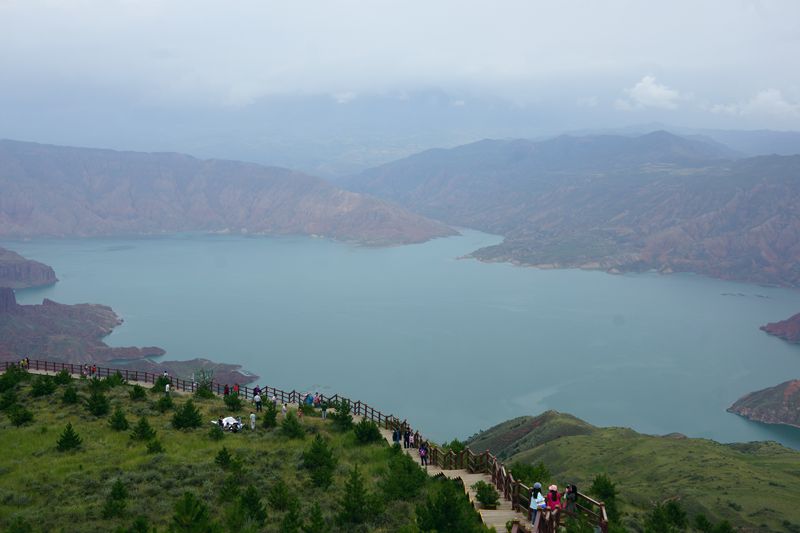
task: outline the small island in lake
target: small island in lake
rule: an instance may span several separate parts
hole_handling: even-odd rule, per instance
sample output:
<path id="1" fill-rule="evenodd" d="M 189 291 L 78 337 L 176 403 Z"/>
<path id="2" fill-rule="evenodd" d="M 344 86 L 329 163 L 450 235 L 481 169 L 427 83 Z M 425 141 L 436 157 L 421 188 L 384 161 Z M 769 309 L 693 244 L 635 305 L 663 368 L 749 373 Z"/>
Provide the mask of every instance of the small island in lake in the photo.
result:
<path id="1" fill-rule="evenodd" d="M 755 421 L 771 424 L 781 424 L 800 427 L 800 379 L 788 381 L 776 386 L 750 393 L 739 399 L 730 407 L 728 411 Z"/>

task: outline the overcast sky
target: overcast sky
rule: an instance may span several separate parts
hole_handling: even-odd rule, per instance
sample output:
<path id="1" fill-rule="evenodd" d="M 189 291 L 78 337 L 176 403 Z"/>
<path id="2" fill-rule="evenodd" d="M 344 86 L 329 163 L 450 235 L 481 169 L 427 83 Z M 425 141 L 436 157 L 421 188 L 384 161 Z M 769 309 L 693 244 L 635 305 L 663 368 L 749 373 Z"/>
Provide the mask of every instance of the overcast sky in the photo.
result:
<path id="1" fill-rule="evenodd" d="M 0 0 L 0 105 L 8 118 L 0 133 L 8 138 L 27 123 L 43 124 L 66 109 L 90 113 L 94 109 L 119 107 L 212 113 L 235 112 L 288 95 L 324 96 L 335 106 L 351 106 L 371 97 L 402 101 L 417 92 L 435 90 L 447 95 L 447 104 L 468 115 L 470 107 L 498 101 L 540 117 L 549 129 L 557 129 L 561 116 L 566 126 L 590 128 L 655 121 L 697 127 L 800 129 L 800 1 L 712 0 L 608 1 L 332 0 L 235 1 L 171 0 Z"/>

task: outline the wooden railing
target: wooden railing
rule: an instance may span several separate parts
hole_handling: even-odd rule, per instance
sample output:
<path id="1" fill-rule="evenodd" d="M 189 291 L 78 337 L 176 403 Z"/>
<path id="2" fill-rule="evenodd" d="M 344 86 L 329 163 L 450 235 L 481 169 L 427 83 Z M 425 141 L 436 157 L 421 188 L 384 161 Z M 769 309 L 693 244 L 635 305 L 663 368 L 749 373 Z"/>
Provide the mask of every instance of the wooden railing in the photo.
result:
<path id="1" fill-rule="evenodd" d="M 429 463 L 444 469 L 464 469 L 472 473 L 485 473 L 489 475 L 493 484 L 503 498 L 511 502 L 512 509 L 526 515 L 530 520 L 532 516 L 530 505 L 532 489 L 515 478 L 502 462 L 488 451 L 475 454 L 469 447 L 457 453 L 450 450 L 445 451 L 433 444 L 429 444 Z M 598 527 L 605 533 L 608 528 L 608 519 L 605 505 L 578 491 L 576 506 L 576 510 L 587 518 L 589 522 Z M 538 531 L 542 533 L 555 533 L 567 513 L 561 509 L 551 512 L 546 510 L 540 518 Z M 530 522 L 519 526 L 517 530 L 521 532 L 530 531 Z"/>
<path id="2" fill-rule="evenodd" d="M 488 450 L 477 454 L 468 448 L 457 453 L 450 450 L 446 451 L 423 438 L 418 432 L 414 432 L 414 442 L 417 447 L 424 442 L 428 445 L 429 464 L 445 469 L 464 469 L 472 473 L 487 473 L 499 493 L 507 500 L 511 501 L 512 509 L 522 513 L 531 518 L 530 504 L 532 489 L 515 479 L 507 467 Z M 331 396 L 321 396 L 325 402 L 348 402 L 351 407 L 351 414 L 373 420 L 380 428 L 397 429 L 411 428 L 406 422 L 391 414 L 385 414 L 362 401 L 354 401 L 337 394 Z M 576 508 L 604 533 L 608 530 L 608 520 L 605 505 L 579 492 Z M 127 381 L 155 383 L 163 374 L 119 368 L 96 367 L 96 377 L 108 377 L 118 373 Z M 41 360 L 28 360 L 28 370 L 59 372 L 64 369 L 72 375 L 84 375 L 84 365 Z M 282 403 L 301 403 L 306 395 L 295 390 L 287 391 L 273 387 L 267 386 L 260 389 L 265 400 L 274 397 Z M 539 524 L 539 533 L 555 533 L 565 513 L 556 510 L 544 512 Z M 200 385 L 192 380 L 169 377 L 173 390 L 194 393 Z M 245 386 L 239 388 L 239 395 L 252 400 L 255 389 Z M 225 385 L 212 381 L 210 390 L 219 395 L 224 394 Z M 517 528 L 521 533 L 529 531 L 530 522 Z M 3 371 L 15 363 L 6 361 L 0 364 Z"/>

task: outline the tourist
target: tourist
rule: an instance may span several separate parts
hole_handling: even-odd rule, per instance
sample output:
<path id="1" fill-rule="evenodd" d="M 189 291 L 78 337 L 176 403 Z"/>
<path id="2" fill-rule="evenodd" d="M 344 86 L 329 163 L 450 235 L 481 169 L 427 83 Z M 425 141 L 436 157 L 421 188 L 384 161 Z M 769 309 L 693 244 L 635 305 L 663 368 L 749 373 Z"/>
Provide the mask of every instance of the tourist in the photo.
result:
<path id="1" fill-rule="evenodd" d="M 320 403 L 322 418 L 323 420 L 327 418 L 327 413 L 328 405 L 326 401 L 322 400 Z"/>
<path id="2" fill-rule="evenodd" d="M 220 415 L 218 419 L 217 424 L 220 428 L 224 429 L 223 417 Z"/>
<path id="3" fill-rule="evenodd" d="M 555 511 L 556 509 L 560 508 L 561 504 L 561 498 L 557 486 L 554 484 L 549 486 L 547 496 L 546 495 L 547 506 L 551 511 Z"/>
<path id="4" fill-rule="evenodd" d="M 168 396 L 169 396 L 170 392 L 170 384 L 168 381 L 165 385 L 165 395 Z"/>
<path id="5" fill-rule="evenodd" d="M 420 446 L 419 451 L 419 455 L 422 467 L 423 466 L 428 466 L 428 455 L 427 444 L 423 443 Z"/>
<path id="6" fill-rule="evenodd" d="M 287 412 L 287 405 L 285 402 L 282 404 L 282 408 L 281 412 L 284 417 L 286 416 Z"/>
<path id="7" fill-rule="evenodd" d="M 163 373 L 163 377 L 165 378 L 169 378 L 169 376 L 167 370 L 164 370 Z"/>
<path id="8" fill-rule="evenodd" d="M 223 395 L 227 397 L 230 393 L 230 389 L 228 385 L 229 384 L 225 384 L 223 391 Z"/>
<path id="9" fill-rule="evenodd" d="M 275 393 L 272 394 L 271 400 L 274 406 L 277 408 L 278 401 L 277 397 Z"/>
<path id="10" fill-rule="evenodd" d="M 250 429 L 254 431 L 256 427 L 256 416 L 252 411 L 250 414 Z"/>
<path id="11" fill-rule="evenodd" d="M 253 392 L 254 396 L 259 395 L 260 395 L 261 391 L 261 388 L 257 385 L 256 385 L 253 390 Z"/>
<path id="12" fill-rule="evenodd" d="M 566 488 L 562 499 L 565 505 L 565 510 L 568 514 L 572 515 L 576 514 L 577 498 L 578 493 L 577 488 L 574 484 L 568 484 Z"/>
<path id="13" fill-rule="evenodd" d="M 394 444 L 398 444 L 400 439 L 399 436 L 399 430 L 396 428 L 394 428 L 392 434 L 392 440 Z"/>
<path id="14" fill-rule="evenodd" d="M 260 394 L 256 393 L 253 398 L 253 401 L 255 405 L 257 413 L 262 411 L 262 400 Z"/>
<path id="15" fill-rule="evenodd" d="M 403 447 L 405 448 L 409 448 L 410 434 L 410 428 L 406 427 L 403 433 Z"/>
<path id="16" fill-rule="evenodd" d="M 233 387 L 233 394 L 237 396 L 239 395 L 239 389 L 240 391 L 239 384 L 237 383 L 235 383 Z"/>
<path id="17" fill-rule="evenodd" d="M 92 365 L 92 371 L 91 369 L 92 375 L 93 377 L 97 377 L 97 367 L 96 365 Z"/>
<path id="18" fill-rule="evenodd" d="M 537 513 L 546 507 L 546 500 L 541 490 L 542 486 L 540 482 L 536 482 L 533 486 L 530 505 L 531 517 L 531 523 L 535 525 L 536 521 Z"/>
<path id="19" fill-rule="evenodd" d="M 415 439 L 414 438 L 414 434 L 409 434 L 409 448 L 414 448 Z"/>

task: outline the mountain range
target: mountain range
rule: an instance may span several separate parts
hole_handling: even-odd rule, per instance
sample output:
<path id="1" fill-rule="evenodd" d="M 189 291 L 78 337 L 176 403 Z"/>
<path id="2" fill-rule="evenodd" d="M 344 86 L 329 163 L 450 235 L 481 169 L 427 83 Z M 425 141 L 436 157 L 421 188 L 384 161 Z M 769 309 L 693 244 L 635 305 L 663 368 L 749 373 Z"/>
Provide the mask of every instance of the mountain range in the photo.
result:
<path id="1" fill-rule="evenodd" d="M 431 150 L 363 172 L 340 181 L 346 188 L 391 200 L 414 211 L 452 225 L 470 227 L 506 237 L 501 244 L 477 250 L 471 255 L 484 261 L 504 261 L 547 268 L 574 267 L 620 271 L 690 271 L 723 278 L 790 286 L 800 286 L 800 155 L 743 157 L 737 152 L 707 137 L 682 137 L 663 131 L 637 136 L 606 135 L 564 136 L 544 141 L 510 140 L 486 140 L 450 149 Z"/>
<path id="2" fill-rule="evenodd" d="M 136 235 L 190 231 L 262 234 L 306 234 L 376 245 L 411 243 L 454 234 L 452 229 L 383 200 L 342 190 L 321 179 L 285 169 L 225 160 L 202 160 L 176 153 L 144 153 L 54 146 L 5 140 L 0 142 L 0 237 Z"/>

